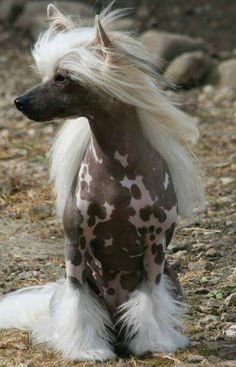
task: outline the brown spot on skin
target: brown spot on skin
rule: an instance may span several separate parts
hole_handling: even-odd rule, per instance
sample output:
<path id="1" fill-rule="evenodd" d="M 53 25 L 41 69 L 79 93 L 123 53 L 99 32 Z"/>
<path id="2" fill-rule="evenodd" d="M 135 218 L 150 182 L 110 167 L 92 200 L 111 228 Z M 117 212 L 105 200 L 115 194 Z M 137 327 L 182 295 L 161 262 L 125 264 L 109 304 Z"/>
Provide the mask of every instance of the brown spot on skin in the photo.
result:
<path id="1" fill-rule="evenodd" d="M 171 210 L 174 205 L 176 205 L 177 201 L 172 180 L 169 180 L 169 183 L 167 189 L 166 188 L 163 202 L 164 205 L 162 206 L 167 210 Z"/>
<path id="2" fill-rule="evenodd" d="M 91 242 L 92 253 L 103 265 L 104 272 L 108 272 L 112 270 L 119 271 L 121 270 L 131 272 L 140 267 L 142 263 L 142 257 L 138 256 L 143 250 L 143 246 L 140 241 L 136 228 L 126 220 L 119 220 L 113 219 L 103 222 L 98 223 L 95 228 L 93 234 L 95 237 Z M 113 240 L 112 246 L 106 246 L 105 242 L 110 239 L 111 237 Z M 124 251 L 122 248 L 127 245 L 127 252 L 125 252 L 126 256 L 124 256 Z"/>
<path id="3" fill-rule="evenodd" d="M 70 276 L 68 277 L 69 283 L 70 283 L 72 287 L 77 289 L 81 287 L 81 283 L 80 282 L 77 278 Z"/>
<path id="4" fill-rule="evenodd" d="M 108 288 L 107 293 L 110 295 L 114 295 L 116 291 L 115 290 L 114 288 Z"/>
<path id="5" fill-rule="evenodd" d="M 157 244 L 153 243 L 155 244 L 152 244 L 151 249 L 151 251 L 153 255 L 157 253 L 157 248 L 158 248 Z"/>
<path id="6" fill-rule="evenodd" d="M 63 219 L 64 229 L 66 236 L 69 238 L 70 242 L 74 242 L 76 243 L 78 239 L 78 236 L 82 234 L 83 230 L 80 225 L 81 219 L 81 213 L 78 209 L 76 205 L 76 202 L 72 196 L 73 195 L 70 195 L 67 200 L 65 208 L 63 215 Z"/>
<path id="7" fill-rule="evenodd" d="M 82 258 L 81 253 L 78 248 L 77 244 L 73 244 L 67 243 L 65 247 L 65 256 L 67 260 L 71 261 L 72 264 L 76 266 L 80 265 L 82 261 Z"/>
<path id="8" fill-rule="evenodd" d="M 165 255 L 162 244 L 160 244 L 157 246 L 157 250 L 155 258 L 155 264 L 156 262 L 159 266 L 160 265 L 163 263 Z"/>
<path id="9" fill-rule="evenodd" d="M 154 228 L 155 230 L 154 226 L 150 226 L 149 229 L 149 230 L 151 233 L 154 232 Z"/>
<path id="10" fill-rule="evenodd" d="M 162 276 L 161 272 L 160 275 L 159 273 L 156 277 L 155 283 L 158 284 L 159 284 Z"/>
<path id="11" fill-rule="evenodd" d="M 153 211 L 151 206 L 149 205 L 144 208 L 140 209 L 140 218 L 144 221 L 149 221 L 151 215 Z"/>
<path id="12" fill-rule="evenodd" d="M 166 245 L 167 247 L 170 242 L 173 236 L 175 229 L 175 223 L 173 223 L 170 228 L 165 231 L 166 243 Z"/>
<path id="13" fill-rule="evenodd" d="M 166 220 L 167 217 L 165 212 L 162 208 L 155 206 L 154 207 L 154 212 L 153 210 L 154 215 L 158 220 L 161 224 L 162 223 Z"/>
<path id="14" fill-rule="evenodd" d="M 85 249 L 86 245 L 86 240 L 85 236 L 81 236 L 83 237 L 80 237 L 80 247 L 83 251 Z"/>
<path id="15" fill-rule="evenodd" d="M 133 180 L 136 178 L 136 172 L 132 170 L 128 170 L 126 174 L 128 179 Z"/>
<path id="16" fill-rule="evenodd" d="M 136 200 L 141 199 L 141 192 L 139 188 L 136 184 L 133 184 L 131 187 L 131 194 Z"/>
<path id="17" fill-rule="evenodd" d="M 162 228 L 160 227 L 158 227 L 155 232 L 157 235 L 161 233 L 162 232 Z"/>
<path id="18" fill-rule="evenodd" d="M 131 199 L 130 190 L 126 187 L 122 187 L 121 185 L 120 193 L 118 194 L 120 195 L 115 198 L 114 203 L 115 207 L 124 208 L 125 208 L 129 207 Z"/>
<path id="19" fill-rule="evenodd" d="M 103 206 L 99 206 L 99 205 L 95 203 L 90 203 L 87 212 L 90 216 L 94 216 L 99 218 L 100 219 L 104 220 L 106 217 L 106 208 Z"/>
<path id="20" fill-rule="evenodd" d="M 155 239 L 155 235 L 153 234 L 152 233 L 149 237 L 150 241 L 154 241 Z"/>
<path id="21" fill-rule="evenodd" d="M 95 225 L 96 220 L 95 216 L 91 216 L 88 220 L 88 225 L 91 227 Z"/>

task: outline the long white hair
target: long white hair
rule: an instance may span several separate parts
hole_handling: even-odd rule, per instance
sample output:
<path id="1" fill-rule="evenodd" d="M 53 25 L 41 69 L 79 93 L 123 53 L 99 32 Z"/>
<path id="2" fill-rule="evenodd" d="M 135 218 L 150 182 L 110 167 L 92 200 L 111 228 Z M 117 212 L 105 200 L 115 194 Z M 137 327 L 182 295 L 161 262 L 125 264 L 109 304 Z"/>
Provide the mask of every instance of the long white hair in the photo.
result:
<path id="1" fill-rule="evenodd" d="M 204 191 L 199 174 L 199 164 L 191 149 L 191 145 L 197 141 L 199 136 L 198 130 L 193 121 L 189 116 L 175 106 L 158 86 L 159 75 L 158 75 L 151 56 L 137 39 L 124 32 L 112 31 L 112 26 L 116 20 L 125 14 L 126 10 L 114 10 L 106 9 L 100 16 L 95 26 L 90 28 L 77 25 L 58 11 L 51 16 L 51 24 L 48 30 L 40 36 L 33 50 L 33 55 L 38 69 L 44 80 L 53 76 L 55 71 L 59 68 L 68 72 L 72 78 L 105 95 L 109 95 L 116 99 L 136 108 L 145 137 L 162 156 L 168 165 L 177 196 L 180 217 L 191 219 L 194 214 L 194 208 L 205 208 Z M 84 118 L 71 121 L 68 121 L 59 133 L 51 150 L 51 176 L 55 184 L 59 217 L 63 214 L 64 206 L 85 151 L 90 141 L 90 129 L 88 123 Z M 98 34 L 100 38 L 100 42 L 93 43 Z M 104 36 L 110 41 L 109 45 L 103 40 Z"/>

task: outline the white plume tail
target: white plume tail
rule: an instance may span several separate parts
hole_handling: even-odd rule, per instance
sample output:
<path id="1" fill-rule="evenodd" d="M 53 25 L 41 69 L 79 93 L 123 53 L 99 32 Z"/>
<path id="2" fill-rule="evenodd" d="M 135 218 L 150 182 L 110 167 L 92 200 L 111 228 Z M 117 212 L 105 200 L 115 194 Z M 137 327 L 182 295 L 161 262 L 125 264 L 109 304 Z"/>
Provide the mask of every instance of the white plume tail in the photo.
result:
<path id="1" fill-rule="evenodd" d="M 47 312 L 48 312 L 50 300 L 56 288 L 56 283 L 52 283 L 45 286 L 37 286 L 28 288 L 24 288 L 20 290 L 1 298 L 0 301 L 0 328 L 4 329 L 17 328 L 23 330 L 33 330 L 38 320 Z"/>
<path id="2" fill-rule="evenodd" d="M 26 288 L 3 297 L 0 301 L 0 329 L 16 328 L 31 331 L 34 341 L 38 343 L 46 343 L 55 350 L 61 352 L 63 356 L 71 360 L 102 361 L 116 357 L 111 346 L 112 340 L 112 336 L 110 332 L 112 325 L 110 317 L 107 311 L 100 303 L 94 294 L 89 290 L 88 286 L 84 286 L 83 289 L 75 289 L 70 286 L 67 281 L 63 281 L 57 283 L 49 284 L 43 287 L 37 287 Z"/>

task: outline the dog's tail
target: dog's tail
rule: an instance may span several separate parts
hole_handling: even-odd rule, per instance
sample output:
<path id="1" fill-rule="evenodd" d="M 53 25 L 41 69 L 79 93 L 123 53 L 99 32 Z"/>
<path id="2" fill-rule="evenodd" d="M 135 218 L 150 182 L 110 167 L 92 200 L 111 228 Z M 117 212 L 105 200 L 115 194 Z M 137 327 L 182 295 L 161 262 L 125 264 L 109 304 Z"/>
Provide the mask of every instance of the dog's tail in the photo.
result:
<path id="1" fill-rule="evenodd" d="M 81 117 L 76 119 L 67 121 L 57 135 L 50 152 L 51 164 L 51 179 L 54 183 L 54 189 L 56 196 L 57 209 L 59 217 L 62 217 L 65 205 L 73 183 L 75 176 L 77 173 L 82 159 L 91 137 L 89 124 L 86 118 Z"/>
<path id="2" fill-rule="evenodd" d="M 39 286 L 24 288 L 11 294 L 4 296 L 0 299 L 0 328 L 3 329 L 17 328 L 23 330 L 33 330 L 37 321 L 43 316 L 49 312 L 49 307 L 50 301 L 57 287 L 56 283 L 52 283 L 44 286 Z"/>
<path id="3" fill-rule="evenodd" d="M 95 360 L 102 361 L 115 357 L 111 347 L 111 343 L 113 339 L 112 331 L 112 323 L 109 315 L 107 311 L 87 285 L 80 289 L 71 287 L 65 279 L 61 281 L 43 286 L 38 286 L 24 289 L 5 296 L 0 299 L 0 329 L 6 329 L 15 328 L 23 330 L 29 330 L 32 334 L 32 340 L 37 343 L 46 343 L 54 349 L 63 353 L 64 357 L 74 360 Z"/>

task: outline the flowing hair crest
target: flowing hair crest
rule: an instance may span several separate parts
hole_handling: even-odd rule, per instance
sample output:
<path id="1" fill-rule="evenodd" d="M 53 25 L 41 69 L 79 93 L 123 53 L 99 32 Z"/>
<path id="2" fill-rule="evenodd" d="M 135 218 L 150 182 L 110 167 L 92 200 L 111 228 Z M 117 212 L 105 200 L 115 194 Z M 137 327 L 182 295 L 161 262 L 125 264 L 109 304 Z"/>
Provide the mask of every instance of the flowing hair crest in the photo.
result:
<path id="1" fill-rule="evenodd" d="M 183 218 L 192 220 L 195 208 L 205 209 L 204 191 L 199 173 L 199 163 L 192 151 L 191 145 L 197 142 L 199 135 L 197 127 L 191 118 L 174 104 L 158 86 L 160 78 L 157 72 L 158 65 L 154 65 L 152 57 L 140 42 L 128 33 L 112 31 L 113 24 L 127 13 L 127 9 L 110 11 L 110 6 L 100 14 L 100 20 L 111 41 L 113 47 L 108 49 L 102 43 L 92 47 L 96 31 L 95 27 L 76 27 L 67 32 L 57 30 L 52 26 L 43 34 L 39 38 L 33 50 L 33 54 L 38 70 L 44 78 L 51 77 L 57 68 L 65 69 L 72 78 L 102 94 L 136 107 L 145 138 L 150 142 L 154 149 L 160 153 L 168 165 L 177 195 L 179 214 Z M 84 120 L 77 119 L 72 122 L 67 122 L 57 137 L 51 151 L 51 176 L 55 184 L 58 211 L 61 216 L 75 176 L 78 171 L 84 153 L 90 141 L 90 127 Z M 104 52 L 108 57 L 109 61 L 103 59 Z M 83 125 L 78 127 L 81 120 Z"/>

